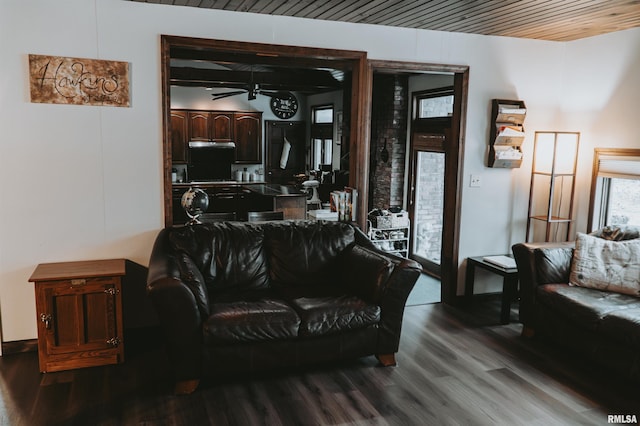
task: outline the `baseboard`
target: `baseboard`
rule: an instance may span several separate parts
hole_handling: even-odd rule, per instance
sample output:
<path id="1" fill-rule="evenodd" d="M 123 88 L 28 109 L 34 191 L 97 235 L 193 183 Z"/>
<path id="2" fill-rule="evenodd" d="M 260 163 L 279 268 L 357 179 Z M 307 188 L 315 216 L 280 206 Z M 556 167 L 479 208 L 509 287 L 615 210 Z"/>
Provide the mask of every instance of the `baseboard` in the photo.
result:
<path id="1" fill-rule="evenodd" d="M 27 340 L 24 340 L 8 342 L 2 342 L 2 354 L 5 355 L 17 354 L 18 353 L 33 352 L 37 351 L 38 347 L 38 343 L 37 339 L 31 339 Z"/>

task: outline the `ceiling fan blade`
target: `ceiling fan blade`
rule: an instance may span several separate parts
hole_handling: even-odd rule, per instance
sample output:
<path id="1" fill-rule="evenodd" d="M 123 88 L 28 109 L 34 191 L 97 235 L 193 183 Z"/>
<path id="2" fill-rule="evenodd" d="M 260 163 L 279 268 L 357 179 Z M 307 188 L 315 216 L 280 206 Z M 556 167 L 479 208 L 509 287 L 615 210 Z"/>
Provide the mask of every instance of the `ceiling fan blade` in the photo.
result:
<path id="1" fill-rule="evenodd" d="M 245 90 L 239 90 L 235 91 L 223 93 L 220 93 L 212 94 L 213 101 L 236 95 L 242 94 L 248 92 Z"/>
<path id="2" fill-rule="evenodd" d="M 271 97 L 275 97 L 286 98 L 291 97 L 291 93 L 287 91 L 283 91 L 281 90 L 277 91 L 269 90 L 260 90 L 259 93 L 266 96 Z"/>

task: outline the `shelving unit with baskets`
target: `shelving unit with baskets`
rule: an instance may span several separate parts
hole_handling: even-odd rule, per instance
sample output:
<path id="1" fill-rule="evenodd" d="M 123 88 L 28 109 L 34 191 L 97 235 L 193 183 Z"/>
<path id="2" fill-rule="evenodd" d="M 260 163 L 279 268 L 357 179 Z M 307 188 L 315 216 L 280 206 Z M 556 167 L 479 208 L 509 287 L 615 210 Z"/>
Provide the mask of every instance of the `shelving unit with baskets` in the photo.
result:
<path id="1" fill-rule="evenodd" d="M 491 130 L 489 138 L 489 151 L 488 166 L 494 168 L 519 168 L 522 162 L 522 153 L 521 146 L 525 137 L 523 124 L 526 114 L 526 108 L 524 102 L 519 100 L 512 100 L 492 99 L 492 105 Z"/>
<path id="2" fill-rule="evenodd" d="M 407 212 L 403 211 L 399 213 L 393 213 L 387 216 L 373 216 L 367 221 L 368 229 L 368 236 L 377 247 L 386 252 L 395 254 L 408 259 L 409 250 L 410 228 L 410 224 Z"/>

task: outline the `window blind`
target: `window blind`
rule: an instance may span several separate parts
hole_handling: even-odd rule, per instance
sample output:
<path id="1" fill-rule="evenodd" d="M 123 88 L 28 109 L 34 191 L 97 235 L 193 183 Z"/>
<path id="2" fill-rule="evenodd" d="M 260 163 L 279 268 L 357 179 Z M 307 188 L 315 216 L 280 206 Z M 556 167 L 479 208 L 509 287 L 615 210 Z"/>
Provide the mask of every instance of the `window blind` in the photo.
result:
<path id="1" fill-rule="evenodd" d="M 602 155 L 598 161 L 598 177 L 609 178 L 640 179 L 640 156 L 612 156 Z"/>

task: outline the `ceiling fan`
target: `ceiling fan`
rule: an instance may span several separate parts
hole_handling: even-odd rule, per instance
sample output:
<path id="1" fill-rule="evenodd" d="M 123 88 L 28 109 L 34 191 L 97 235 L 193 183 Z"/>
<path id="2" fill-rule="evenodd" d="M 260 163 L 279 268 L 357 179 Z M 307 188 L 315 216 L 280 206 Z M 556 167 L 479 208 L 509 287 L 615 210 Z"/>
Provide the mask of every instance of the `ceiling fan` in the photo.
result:
<path id="1" fill-rule="evenodd" d="M 251 69 L 250 81 L 247 86 L 248 87 L 228 92 L 212 94 L 213 101 L 241 94 L 248 93 L 248 101 L 255 100 L 258 94 L 273 97 L 282 96 L 282 91 L 270 91 L 261 89 L 259 84 L 254 82 L 253 73 L 253 65 Z"/>
<path id="2" fill-rule="evenodd" d="M 247 89 L 240 89 L 228 92 L 220 93 L 216 93 L 212 94 L 212 99 L 213 101 L 241 94 L 248 93 L 248 101 L 255 100 L 258 94 L 273 97 L 279 96 L 283 92 L 275 91 L 270 91 L 261 89 L 258 83 L 251 83 Z"/>

